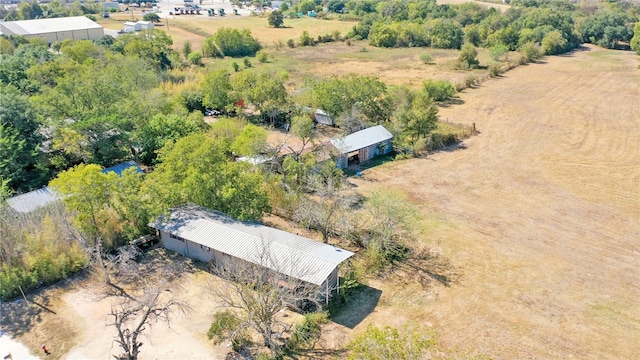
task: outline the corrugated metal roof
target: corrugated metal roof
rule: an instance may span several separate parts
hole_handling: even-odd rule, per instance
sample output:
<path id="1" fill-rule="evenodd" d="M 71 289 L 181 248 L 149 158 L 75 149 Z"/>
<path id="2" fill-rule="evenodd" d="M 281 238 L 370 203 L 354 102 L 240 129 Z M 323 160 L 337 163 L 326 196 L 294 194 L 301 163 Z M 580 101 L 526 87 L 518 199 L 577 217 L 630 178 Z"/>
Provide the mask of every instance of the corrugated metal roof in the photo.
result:
<path id="1" fill-rule="evenodd" d="M 33 191 L 12 197 L 6 200 L 9 205 L 16 211 L 22 213 L 29 213 L 37 209 L 50 204 L 60 199 L 60 196 L 53 190 L 47 187 L 43 187 L 43 188 Z"/>
<path id="2" fill-rule="evenodd" d="M 136 172 L 143 173 L 143 171 L 140 167 L 135 161 L 131 160 L 126 162 L 118 164 L 108 168 L 106 168 L 101 172 L 105 173 L 114 172 L 119 176 L 121 176 L 123 172 L 127 169 L 132 167 L 136 168 Z"/>
<path id="3" fill-rule="evenodd" d="M 377 125 L 354 133 L 341 138 L 331 140 L 331 143 L 344 154 L 364 148 L 393 138 L 393 135 L 385 128 L 381 125 Z"/>
<path id="4" fill-rule="evenodd" d="M 24 20 L 1 23 L 2 27 L 6 28 L 16 35 L 33 35 L 56 32 L 102 28 L 103 27 L 84 16 L 79 16 L 75 17 L 51 18 L 46 19 Z"/>
<path id="5" fill-rule="evenodd" d="M 321 285 L 335 268 L 342 262 L 352 256 L 352 252 L 319 242 L 294 234 L 259 224 L 236 221 L 223 214 L 195 205 L 186 205 L 172 210 L 167 221 L 163 216 L 148 226 L 183 238 L 190 241 L 247 261 L 313 284 Z"/>

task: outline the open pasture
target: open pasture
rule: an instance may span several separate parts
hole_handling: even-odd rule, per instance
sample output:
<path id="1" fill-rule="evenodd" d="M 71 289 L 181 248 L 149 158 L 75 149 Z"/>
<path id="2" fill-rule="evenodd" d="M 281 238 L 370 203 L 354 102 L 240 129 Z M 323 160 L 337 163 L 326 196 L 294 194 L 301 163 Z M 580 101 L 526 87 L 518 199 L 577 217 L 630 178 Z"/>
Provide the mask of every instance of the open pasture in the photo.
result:
<path id="1" fill-rule="evenodd" d="M 391 189 L 404 192 L 409 200 L 420 206 L 424 217 L 425 245 L 434 247 L 451 260 L 460 277 L 455 285 L 423 291 L 421 287 L 381 281 L 382 296 L 379 307 L 356 330 L 364 329 L 367 324 L 431 324 L 440 332 L 442 345 L 454 349 L 477 351 L 498 359 L 627 359 L 636 357 L 640 350 L 640 267 L 640 102 L 639 58 L 631 52 L 612 51 L 589 46 L 564 56 L 545 58 L 546 63 L 523 66 L 460 95 L 463 104 L 441 109 L 441 115 L 454 122 L 476 125 L 481 134 L 468 140 L 458 149 L 436 153 L 425 158 L 388 163 L 366 171 L 362 178 L 353 180 L 362 192 Z"/>

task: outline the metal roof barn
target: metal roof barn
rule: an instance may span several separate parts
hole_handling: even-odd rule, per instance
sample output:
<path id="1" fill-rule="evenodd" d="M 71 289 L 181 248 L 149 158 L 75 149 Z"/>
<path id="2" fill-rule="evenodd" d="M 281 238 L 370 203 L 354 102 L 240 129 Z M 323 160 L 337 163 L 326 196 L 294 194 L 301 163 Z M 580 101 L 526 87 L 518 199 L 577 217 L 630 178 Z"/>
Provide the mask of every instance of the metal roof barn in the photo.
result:
<path id="1" fill-rule="evenodd" d="M 377 125 L 351 134 L 341 138 L 331 140 L 331 143 L 339 150 L 343 153 L 348 153 L 392 139 L 393 135 L 385 128 L 381 125 Z"/>
<path id="2" fill-rule="evenodd" d="M 186 205 L 172 210 L 168 217 L 162 217 L 148 225 L 162 232 L 168 233 L 173 237 L 192 242 L 201 246 L 245 261 L 254 264 L 262 266 L 286 275 L 321 287 L 333 273 L 337 274 L 336 270 L 339 264 L 352 256 L 352 252 L 319 242 L 304 237 L 256 223 L 242 222 L 234 220 L 223 214 L 195 205 Z M 269 255 L 269 261 L 265 262 L 263 258 L 265 253 Z"/>
<path id="3" fill-rule="evenodd" d="M 16 211 L 22 213 L 29 213 L 48 205 L 62 198 L 54 191 L 48 187 L 43 187 L 43 188 L 19 195 L 6 199 L 7 203 Z"/>

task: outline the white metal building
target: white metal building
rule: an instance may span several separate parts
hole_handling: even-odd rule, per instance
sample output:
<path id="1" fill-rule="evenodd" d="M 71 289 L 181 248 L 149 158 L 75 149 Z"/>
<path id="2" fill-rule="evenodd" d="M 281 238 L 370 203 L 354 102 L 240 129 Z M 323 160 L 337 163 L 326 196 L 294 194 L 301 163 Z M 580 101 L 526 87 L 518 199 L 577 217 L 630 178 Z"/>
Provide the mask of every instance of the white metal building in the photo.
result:
<path id="1" fill-rule="evenodd" d="M 128 33 L 131 32 L 140 31 L 141 29 L 141 25 L 140 25 L 136 22 L 125 22 L 124 25 L 124 32 Z"/>
<path id="2" fill-rule="evenodd" d="M 178 252 L 185 256 L 205 262 L 211 262 L 223 269 L 244 262 L 265 267 L 290 277 L 318 286 L 320 295 L 328 301 L 331 292 L 339 286 L 338 268 L 341 263 L 353 255 L 352 252 L 297 235 L 256 223 L 241 222 L 230 218 L 224 214 L 196 205 L 186 205 L 171 210 L 168 216 L 160 218 L 148 225 L 156 230 L 156 234 L 165 248 Z M 265 261 L 265 254 L 268 254 L 268 261 Z"/>
<path id="3" fill-rule="evenodd" d="M 349 165 L 348 161 L 349 157 L 357 154 L 360 163 L 371 159 L 376 156 L 390 153 L 393 149 L 392 144 L 393 135 L 385 128 L 381 125 L 377 125 L 354 133 L 341 138 L 331 140 L 331 143 L 338 149 L 341 154 L 337 159 L 336 163 L 338 168 L 347 168 Z"/>
<path id="4" fill-rule="evenodd" d="M 5 35 L 19 35 L 29 39 L 32 38 L 44 38 L 50 44 L 57 41 L 62 41 L 68 39 L 93 40 L 97 40 L 104 36 L 104 31 L 103 27 L 84 16 L 79 16 L 75 17 L 55 18 L 1 22 L 0 23 L 0 32 Z"/>
<path id="5" fill-rule="evenodd" d="M 146 21 L 138 21 L 137 23 L 139 26 L 141 31 L 142 30 L 147 30 L 152 29 L 154 28 L 154 24 L 152 22 Z"/>
<path id="6" fill-rule="evenodd" d="M 17 212 L 26 214 L 51 204 L 61 199 L 60 195 L 48 187 L 43 187 L 43 188 L 19 195 L 9 198 L 6 200 L 9 206 Z"/>

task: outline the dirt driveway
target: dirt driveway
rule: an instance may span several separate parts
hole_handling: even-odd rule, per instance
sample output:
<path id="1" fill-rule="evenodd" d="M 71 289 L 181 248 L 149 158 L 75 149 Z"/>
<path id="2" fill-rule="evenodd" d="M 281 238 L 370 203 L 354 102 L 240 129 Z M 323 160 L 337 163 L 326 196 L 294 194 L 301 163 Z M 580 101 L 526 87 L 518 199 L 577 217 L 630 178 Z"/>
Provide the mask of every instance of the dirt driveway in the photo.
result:
<path id="1" fill-rule="evenodd" d="M 369 323 L 430 323 L 439 331 L 444 345 L 488 354 L 497 359 L 636 359 L 640 350 L 640 170 L 640 58 L 632 53 L 587 47 L 568 56 L 548 58 L 546 64 L 535 64 L 521 67 L 460 95 L 464 104 L 440 110 L 441 117 L 457 123 L 476 124 L 480 134 L 466 141 L 460 149 L 441 152 L 422 159 L 390 163 L 366 171 L 364 178 L 352 180 L 364 191 L 395 188 L 405 192 L 410 200 L 421 207 L 425 220 L 426 242 L 441 250 L 463 274 L 461 280 L 453 287 L 437 289 L 430 296 L 415 288 L 390 287 L 382 296 L 381 305 L 357 330 Z"/>

